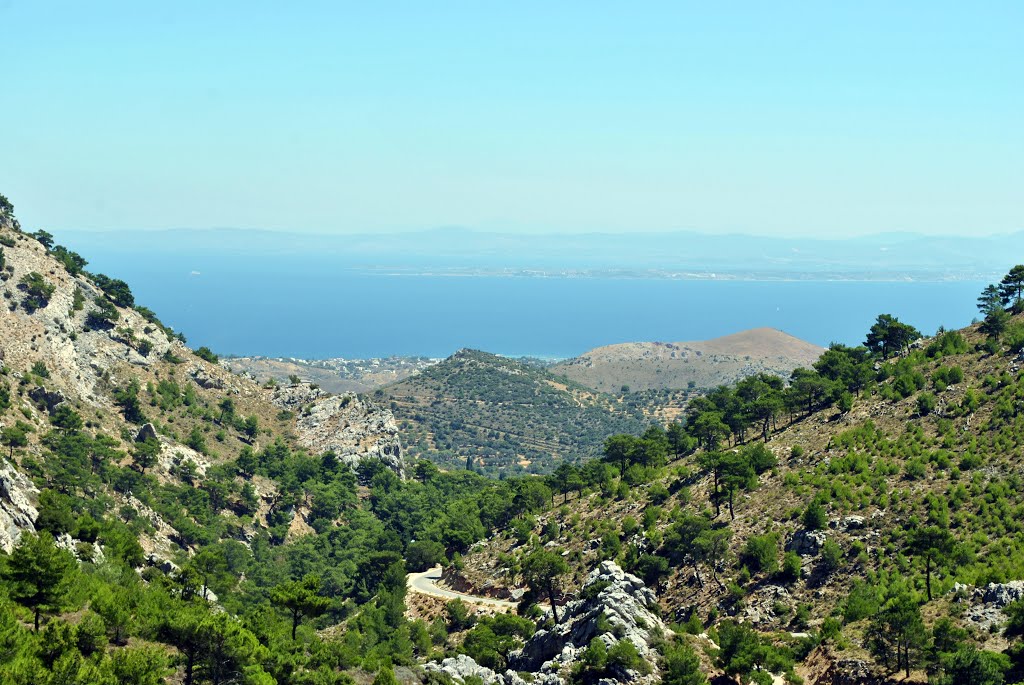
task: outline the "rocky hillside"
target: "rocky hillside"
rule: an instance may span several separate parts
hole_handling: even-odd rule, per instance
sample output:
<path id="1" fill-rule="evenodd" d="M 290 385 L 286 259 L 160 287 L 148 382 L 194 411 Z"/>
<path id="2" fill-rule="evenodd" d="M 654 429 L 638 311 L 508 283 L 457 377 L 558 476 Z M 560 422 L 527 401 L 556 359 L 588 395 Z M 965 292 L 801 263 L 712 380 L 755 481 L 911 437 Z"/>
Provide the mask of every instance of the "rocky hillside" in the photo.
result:
<path id="1" fill-rule="evenodd" d="M 333 450 L 344 463 L 355 464 L 366 458 L 380 459 L 400 473 L 404 464 L 393 418 L 387 410 L 368 405 L 352 395 L 335 397 L 306 386 L 268 389 L 226 370 L 207 354 L 199 357 L 144 307 L 135 307 L 126 283 L 114 287 L 114 298 L 96 283 L 110 280 L 72 272 L 56 257 L 38 239 L 16 232 L 10 222 L 0 226 L 4 258 L 2 278 L 6 306 L 0 312 L 0 359 L 10 396 L 0 419 L 2 427 L 24 426 L 26 455 L 41 450 L 45 429 L 61 411 L 75 411 L 87 425 L 120 437 L 111 447 L 128 463 L 142 425 L 159 444 L 160 454 L 150 473 L 169 479 L 185 461 L 201 473 L 213 465 L 237 458 L 244 449 L 259 449 L 262 435 L 295 435 L 298 444 L 316 452 Z M 29 529 L 33 492 L 13 465 L 5 462 L 0 524 L 0 545 L 9 549 L 19 529 Z M 272 499 L 272 490 L 261 494 Z"/>
<path id="2" fill-rule="evenodd" d="M 605 436 L 616 432 L 641 430 L 647 424 L 643 412 L 605 394 L 591 391 L 535 365 L 475 350 L 464 350 L 402 382 L 387 386 L 373 395 L 375 400 L 390 403 L 411 456 L 424 455 L 450 468 L 464 468 L 467 461 L 486 474 L 547 473 L 565 459 L 575 461 L 598 454 Z"/>
<path id="3" fill-rule="evenodd" d="M 595 565 L 610 559 L 643 578 L 657 593 L 661 614 L 681 632 L 709 635 L 724 651 L 711 651 L 707 674 L 731 673 L 754 679 L 761 668 L 781 675 L 789 673 L 809 683 L 882 683 L 896 671 L 909 671 L 909 682 L 927 682 L 929 674 L 945 683 L 994 682 L 963 675 L 983 661 L 1015 683 L 1024 669 L 1019 635 L 1024 568 L 1022 464 L 1024 375 L 1019 354 L 1024 347 L 1024 315 L 1007 320 L 997 312 L 982 324 L 919 341 L 888 359 L 866 357 L 868 351 L 839 348 L 820 364 L 821 375 L 803 378 L 793 393 L 818 393 L 812 409 L 784 408 L 764 443 L 758 435 L 738 444 L 722 433 L 701 433 L 722 412 L 712 404 L 690 417 L 693 433 L 718 445 L 659 463 L 658 435 L 647 434 L 625 455 L 583 469 L 579 496 L 570 489 L 550 512 L 516 523 L 463 559 L 462 587 L 484 587 L 498 595 L 537 546 L 560 550 L 569 565 L 561 587 L 578 588 Z M 763 654 L 762 666 L 752 666 L 722 644 L 738 640 Z M 620 480 L 617 465 L 622 457 L 634 463 Z"/>
<path id="4" fill-rule="evenodd" d="M 774 329 L 760 328 L 706 341 L 670 343 L 652 342 L 624 343 L 597 348 L 577 357 L 554 365 L 551 370 L 582 385 L 599 391 L 617 393 L 625 387 L 632 391 L 655 390 L 682 390 L 690 388 L 708 389 L 760 373 L 769 373 L 788 377 L 794 368 L 811 366 L 824 349 Z"/>

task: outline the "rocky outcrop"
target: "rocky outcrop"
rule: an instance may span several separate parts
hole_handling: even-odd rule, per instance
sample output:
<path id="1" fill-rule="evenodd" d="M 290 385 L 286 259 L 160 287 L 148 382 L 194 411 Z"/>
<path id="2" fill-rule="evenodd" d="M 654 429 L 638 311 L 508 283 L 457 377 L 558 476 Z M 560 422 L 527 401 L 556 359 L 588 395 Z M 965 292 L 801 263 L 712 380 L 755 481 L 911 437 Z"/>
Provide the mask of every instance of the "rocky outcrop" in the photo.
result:
<path id="1" fill-rule="evenodd" d="M 427 672 L 442 673 L 458 683 L 464 683 L 468 679 L 474 680 L 478 679 L 486 685 L 527 685 L 527 681 L 510 669 L 502 674 L 480 665 L 467 655 L 459 655 L 455 657 L 447 658 L 440 662 L 428 662 L 424 667 Z M 549 681 L 535 678 L 532 682 L 536 685 L 548 685 Z M 552 685 L 562 682 L 557 680 Z"/>
<path id="2" fill-rule="evenodd" d="M 613 562 L 605 561 L 590 573 L 580 594 L 581 598 L 568 603 L 563 609 L 562 622 L 549 629 L 537 631 L 522 648 L 509 654 L 508 661 L 510 669 L 502 674 L 481 666 L 470 657 L 463 655 L 425 664 L 426 670 L 441 673 L 460 683 L 479 678 L 486 685 L 524 685 L 527 681 L 517 673 L 527 672 L 532 685 L 566 685 L 566 677 L 590 643 L 597 638 L 610 647 L 622 639 L 631 641 L 645 662 L 653 666 L 658 662 L 658 656 L 652 645 L 656 633 L 667 629 L 656 613 L 657 597 L 639 578 L 625 572 Z M 625 671 L 600 681 L 606 685 L 622 682 L 637 683 L 652 683 L 661 682 L 655 669 L 651 674 L 643 675 L 634 671 Z"/>
<path id="3" fill-rule="evenodd" d="M 301 444 L 316 453 L 333 451 L 340 461 L 354 468 L 367 459 L 377 459 L 404 478 L 404 462 L 397 424 L 391 411 L 366 401 L 353 394 L 331 395 L 307 383 L 276 389 L 271 400 L 278 406 L 296 413 L 296 431 Z"/>
<path id="4" fill-rule="evenodd" d="M 39 407 L 51 413 L 61 404 L 67 400 L 60 391 L 51 391 L 39 386 L 37 386 L 28 391 L 29 398 Z"/>
<path id="5" fill-rule="evenodd" d="M 155 428 L 152 423 L 145 423 L 139 430 L 135 438 L 135 442 L 144 442 L 147 440 L 158 440 L 158 436 Z"/>
<path id="6" fill-rule="evenodd" d="M 208 370 L 202 366 L 197 364 L 190 369 L 189 375 L 197 385 L 205 389 L 224 389 L 226 386 L 224 379 L 214 375 Z"/>
<path id="7" fill-rule="evenodd" d="M 956 600 L 969 605 L 962 617 L 985 631 L 1001 628 L 1007 622 L 1008 618 L 1004 611 L 1005 607 L 1015 602 L 1024 600 L 1024 581 L 1018 580 L 1005 583 L 990 583 L 984 587 L 974 587 L 957 583 L 953 590 Z"/>
<path id="8" fill-rule="evenodd" d="M 897 681 L 888 676 L 880 673 L 866 661 L 859 659 L 842 659 L 833 663 L 822 678 L 815 682 L 831 685 L 889 685 Z"/>
<path id="9" fill-rule="evenodd" d="M 665 626 L 657 614 L 657 597 L 637 576 L 626 573 L 614 562 L 606 561 L 590 573 L 581 592 L 581 598 L 566 605 L 562 622 L 549 630 L 539 630 L 519 651 L 509 654 L 509 664 L 515 670 L 532 672 L 550 676 L 561 674 L 573 665 L 592 640 L 600 639 L 610 646 L 621 640 L 630 640 L 647 664 L 657 664 L 657 654 L 651 645 L 656 631 L 665 631 Z M 619 680 L 633 682 L 657 682 L 657 673 L 646 676 L 632 672 L 620 674 Z M 601 627 L 609 628 L 602 633 Z"/>
<path id="10" fill-rule="evenodd" d="M 990 583 L 984 588 L 980 590 L 984 602 L 992 604 L 1000 608 L 1004 608 L 1010 604 L 1024 599 L 1024 581 L 1018 580 L 1002 584 Z"/>
<path id="11" fill-rule="evenodd" d="M 0 463 L 0 549 L 8 553 L 12 551 L 23 532 L 35 533 L 34 522 L 38 514 L 33 504 L 38 494 L 38 490 L 27 477 L 17 470 L 4 458 Z"/>
<path id="12" fill-rule="evenodd" d="M 794 552 L 802 556 L 817 556 L 828 537 L 822 531 L 808 530 L 801 530 L 794 533 L 786 543 L 785 550 Z"/>

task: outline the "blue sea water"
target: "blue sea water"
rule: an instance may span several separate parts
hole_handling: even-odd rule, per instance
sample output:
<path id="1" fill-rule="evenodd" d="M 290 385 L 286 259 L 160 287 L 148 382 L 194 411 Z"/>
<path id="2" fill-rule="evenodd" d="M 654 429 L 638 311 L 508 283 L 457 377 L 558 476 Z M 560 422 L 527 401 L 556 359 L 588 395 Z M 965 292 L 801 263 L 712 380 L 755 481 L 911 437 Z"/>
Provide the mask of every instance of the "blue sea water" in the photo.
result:
<path id="1" fill-rule="evenodd" d="M 513 356 L 570 357 L 600 345 L 630 341 L 677 341 L 706 339 L 757 327 L 773 327 L 816 344 L 859 343 L 878 313 L 890 313 L 930 334 L 941 325 L 960 328 L 976 316 L 975 299 L 985 284 L 971 281 L 937 282 L 708 281 L 690 280 L 539 277 L 384 275 L 339 266 L 329 260 L 207 257 L 174 255 L 147 259 L 111 254 L 94 256 L 91 268 L 129 281 L 139 303 L 152 308 L 168 324 L 185 333 L 191 346 L 207 345 L 219 353 L 314 358 L 338 357 L 363 358 L 396 355 L 443 357 L 465 346 Z"/>

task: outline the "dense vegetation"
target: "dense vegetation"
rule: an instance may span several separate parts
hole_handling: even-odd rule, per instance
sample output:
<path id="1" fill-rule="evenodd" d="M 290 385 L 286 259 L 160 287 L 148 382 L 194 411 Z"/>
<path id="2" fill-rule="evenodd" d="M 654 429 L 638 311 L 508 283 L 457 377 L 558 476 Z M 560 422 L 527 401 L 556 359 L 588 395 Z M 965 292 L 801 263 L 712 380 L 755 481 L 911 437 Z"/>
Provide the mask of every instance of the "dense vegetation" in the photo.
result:
<path id="1" fill-rule="evenodd" d="M 573 462 L 600 455 L 602 441 L 611 433 L 642 430 L 647 422 L 640 408 L 619 403 L 613 397 L 587 390 L 536 365 L 466 349 L 415 376 L 377 392 L 380 399 L 387 399 L 400 424 L 406 444 L 412 456 L 425 456 L 448 468 L 462 468 L 468 465 L 485 474 L 493 476 L 551 472 L 562 460 Z"/>

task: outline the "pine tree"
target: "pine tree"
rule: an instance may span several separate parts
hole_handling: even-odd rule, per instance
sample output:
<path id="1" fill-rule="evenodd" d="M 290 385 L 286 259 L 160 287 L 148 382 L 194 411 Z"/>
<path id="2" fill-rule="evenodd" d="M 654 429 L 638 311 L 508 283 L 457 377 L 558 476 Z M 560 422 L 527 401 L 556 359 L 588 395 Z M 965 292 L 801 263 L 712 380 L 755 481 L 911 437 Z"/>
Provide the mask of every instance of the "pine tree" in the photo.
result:
<path id="1" fill-rule="evenodd" d="M 34 628 L 38 632 L 41 612 L 59 611 L 69 591 L 71 581 L 77 568 L 75 559 L 70 552 L 56 547 L 51 533 L 43 532 L 38 535 L 24 534 L 9 559 L 3 575 L 8 584 L 8 595 L 15 601 L 31 609 L 34 615 Z"/>
<path id="2" fill-rule="evenodd" d="M 290 612 L 292 623 L 291 635 L 293 642 L 296 638 L 296 631 L 303 618 L 310 618 L 318 616 L 325 612 L 329 606 L 329 599 L 318 595 L 321 584 L 319 576 L 310 574 L 298 581 L 291 581 L 278 586 L 271 592 L 271 602 Z"/>

